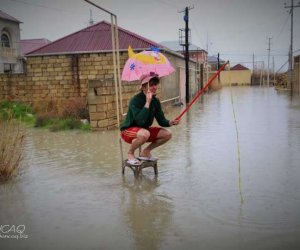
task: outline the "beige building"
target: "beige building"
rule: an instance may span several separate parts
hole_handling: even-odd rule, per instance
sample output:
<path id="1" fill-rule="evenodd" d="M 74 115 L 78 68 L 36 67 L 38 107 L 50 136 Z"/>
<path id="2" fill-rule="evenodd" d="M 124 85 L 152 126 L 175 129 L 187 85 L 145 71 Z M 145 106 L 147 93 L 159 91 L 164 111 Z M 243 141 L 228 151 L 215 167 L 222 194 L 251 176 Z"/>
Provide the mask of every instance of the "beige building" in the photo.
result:
<path id="1" fill-rule="evenodd" d="M 222 71 L 220 74 L 220 82 L 222 86 L 235 85 L 250 85 L 251 83 L 251 70 L 245 67 L 240 64 L 237 64 L 229 70 L 225 71 Z"/>

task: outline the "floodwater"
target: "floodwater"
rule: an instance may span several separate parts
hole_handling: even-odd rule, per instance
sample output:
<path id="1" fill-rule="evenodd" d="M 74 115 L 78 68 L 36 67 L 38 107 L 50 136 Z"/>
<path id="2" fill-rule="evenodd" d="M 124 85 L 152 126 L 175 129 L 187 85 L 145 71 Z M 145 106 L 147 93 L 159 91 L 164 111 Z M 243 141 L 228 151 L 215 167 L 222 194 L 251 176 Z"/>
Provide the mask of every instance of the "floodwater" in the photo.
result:
<path id="1" fill-rule="evenodd" d="M 120 157 L 117 131 L 91 133 L 75 132 L 60 132 L 54 133 L 43 130 L 29 129 L 23 173 L 14 181 L 0 187 L 0 249 L 173 249 L 231 250 L 236 249 L 287 250 L 300 250 L 300 100 L 283 93 L 277 93 L 273 88 L 245 87 L 232 87 L 204 95 L 182 119 L 181 123 L 176 127 L 172 127 L 173 139 L 154 153 L 159 157 L 158 178 L 154 176 L 153 169 L 144 169 L 141 178 L 135 179 L 131 170 L 127 168 L 123 177 L 121 173 Z M 180 106 L 167 111 L 167 117 L 175 117 L 180 111 Z M 127 145 L 123 144 L 125 153 Z"/>

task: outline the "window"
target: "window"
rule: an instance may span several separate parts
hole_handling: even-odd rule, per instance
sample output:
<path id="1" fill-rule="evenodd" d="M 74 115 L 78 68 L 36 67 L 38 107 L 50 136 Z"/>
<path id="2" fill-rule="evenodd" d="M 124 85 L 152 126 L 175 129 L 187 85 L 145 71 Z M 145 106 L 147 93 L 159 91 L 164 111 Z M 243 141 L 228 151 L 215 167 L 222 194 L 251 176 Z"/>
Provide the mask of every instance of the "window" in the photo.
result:
<path id="1" fill-rule="evenodd" d="M 4 73 L 13 73 L 13 64 L 8 63 L 4 63 Z"/>
<path id="2" fill-rule="evenodd" d="M 7 34 L 2 34 L 1 37 L 1 45 L 2 47 L 6 47 L 9 48 L 10 47 L 10 43 L 9 38 Z"/>

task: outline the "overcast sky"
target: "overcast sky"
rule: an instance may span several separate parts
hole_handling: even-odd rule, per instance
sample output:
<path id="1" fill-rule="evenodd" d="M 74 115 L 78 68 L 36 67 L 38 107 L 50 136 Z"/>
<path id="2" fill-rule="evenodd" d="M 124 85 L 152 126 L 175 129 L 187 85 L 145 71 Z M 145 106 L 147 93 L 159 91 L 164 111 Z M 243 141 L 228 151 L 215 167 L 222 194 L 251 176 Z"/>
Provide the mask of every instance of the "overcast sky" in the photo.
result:
<path id="1" fill-rule="evenodd" d="M 253 52 L 255 61 L 264 61 L 267 67 L 269 37 L 271 38 L 270 53 L 270 67 L 272 67 L 274 55 L 276 71 L 288 60 L 288 51 L 290 43 L 290 16 L 287 8 L 283 8 L 285 1 L 289 6 L 292 0 L 91 0 L 96 4 L 116 14 L 119 26 L 159 43 L 163 41 L 178 40 L 180 28 L 185 28 L 183 9 L 191 6 L 189 22 L 192 44 L 209 51 L 209 55 L 215 55 L 219 52 L 222 59 L 230 61 L 232 66 L 237 63 L 252 62 Z M 21 39 L 40 38 L 45 38 L 53 41 L 88 26 L 91 8 L 94 21 L 99 22 L 103 20 L 110 21 L 110 16 L 92 6 L 83 0 L 0 0 L 0 9 L 21 21 Z M 294 9 L 294 48 L 295 54 L 300 54 L 300 7 Z M 295 5 L 298 1 L 294 0 Z"/>

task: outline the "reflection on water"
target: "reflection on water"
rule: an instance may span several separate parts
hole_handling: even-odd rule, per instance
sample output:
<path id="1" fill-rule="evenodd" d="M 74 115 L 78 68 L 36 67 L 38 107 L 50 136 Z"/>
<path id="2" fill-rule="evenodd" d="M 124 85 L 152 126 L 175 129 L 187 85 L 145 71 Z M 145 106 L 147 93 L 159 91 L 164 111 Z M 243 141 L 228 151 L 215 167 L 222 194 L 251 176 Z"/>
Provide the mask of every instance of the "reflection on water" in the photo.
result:
<path id="1" fill-rule="evenodd" d="M 129 228 L 132 232 L 132 236 L 135 241 L 135 245 L 137 249 L 160 249 L 162 241 L 171 222 L 172 216 L 172 201 L 168 196 L 156 194 L 155 189 L 159 186 L 159 182 L 155 177 L 151 180 L 147 176 L 143 176 L 142 179 L 138 178 L 129 181 L 125 178 L 123 178 L 123 188 L 129 191 L 124 195 L 122 204 L 124 207 L 124 218 Z"/>
<path id="2" fill-rule="evenodd" d="M 0 225 L 25 225 L 27 239 L 4 238 L 1 231 L 0 248 L 7 249 L 202 249 L 300 249 L 300 217 L 300 167 L 300 100 L 267 88 L 233 87 L 232 92 L 240 143 L 240 174 L 238 168 L 237 142 L 230 88 L 224 88 L 220 91 L 204 95 L 182 119 L 180 125 L 171 128 L 173 135 L 172 140 L 155 152 L 159 159 L 159 174 L 156 179 L 152 169 L 144 169 L 142 177 L 135 179 L 129 168 L 122 177 L 118 139 L 118 131 L 111 131 L 95 133 L 71 132 L 52 133 L 44 130 L 29 129 L 28 133 L 24 172 L 13 182 L 0 186 Z M 181 110 L 177 107 L 168 111 L 167 117 L 175 117 Z M 241 203 L 239 188 L 239 177 L 244 202 Z M 128 146 L 123 144 L 125 153 Z"/>

